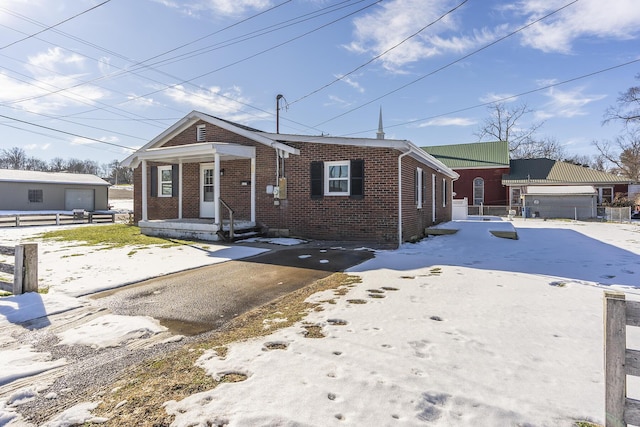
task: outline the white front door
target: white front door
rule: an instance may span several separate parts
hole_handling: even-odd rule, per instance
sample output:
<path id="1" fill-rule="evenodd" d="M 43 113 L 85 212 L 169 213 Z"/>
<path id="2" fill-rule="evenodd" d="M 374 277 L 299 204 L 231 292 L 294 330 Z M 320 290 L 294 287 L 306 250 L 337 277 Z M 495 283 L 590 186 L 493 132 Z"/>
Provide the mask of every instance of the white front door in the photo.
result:
<path id="1" fill-rule="evenodd" d="M 212 163 L 200 164 L 200 218 L 215 218 L 215 213 L 214 182 L 215 177 L 214 172 L 214 164 Z"/>

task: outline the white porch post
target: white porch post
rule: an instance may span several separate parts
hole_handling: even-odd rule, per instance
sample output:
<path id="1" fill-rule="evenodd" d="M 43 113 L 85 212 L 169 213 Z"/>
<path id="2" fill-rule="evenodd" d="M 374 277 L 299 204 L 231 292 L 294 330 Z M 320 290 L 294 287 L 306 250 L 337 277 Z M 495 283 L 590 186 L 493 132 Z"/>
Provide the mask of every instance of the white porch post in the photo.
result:
<path id="1" fill-rule="evenodd" d="M 147 207 L 147 199 L 148 195 L 147 184 L 147 164 L 146 160 L 142 160 L 142 186 L 141 190 L 142 194 L 141 196 L 142 206 L 142 214 L 141 218 L 144 222 L 148 220 Z"/>
<path id="2" fill-rule="evenodd" d="M 221 229 L 222 227 L 220 208 L 220 155 L 217 153 L 215 153 L 214 158 L 214 199 L 215 205 L 214 210 L 215 222 Z"/>
<path id="3" fill-rule="evenodd" d="M 181 160 L 179 163 L 179 175 L 178 196 L 178 218 L 182 220 L 183 214 L 183 164 Z"/>
<path id="4" fill-rule="evenodd" d="M 250 218 L 251 222 L 255 223 L 256 219 L 256 161 L 255 156 L 251 158 L 251 207 Z"/>

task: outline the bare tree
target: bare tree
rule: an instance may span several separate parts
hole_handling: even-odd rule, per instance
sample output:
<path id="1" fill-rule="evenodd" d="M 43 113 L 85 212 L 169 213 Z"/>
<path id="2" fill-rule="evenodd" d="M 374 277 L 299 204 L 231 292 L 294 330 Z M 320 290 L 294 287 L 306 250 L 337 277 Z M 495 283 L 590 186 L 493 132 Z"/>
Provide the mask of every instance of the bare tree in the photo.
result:
<path id="1" fill-rule="evenodd" d="M 521 104 L 508 109 L 504 103 L 495 103 L 488 108 L 490 115 L 475 134 L 479 140 L 504 141 L 508 142 L 511 158 L 547 158 L 559 160 L 566 156 L 564 148 L 554 137 L 539 138 L 535 135 L 544 122 L 535 122 L 528 127 L 523 127 L 522 123 L 528 114 L 534 112 L 525 104 Z"/>
<path id="2" fill-rule="evenodd" d="M 24 150 L 18 147 L 14 147 L 9 149 L 3 149 L 0 158 L 0 165 L 3 167 L 1 168 L 22 170 L 25 169 L 25 166 L 27 158 L 26 154 Z"/>
<path id="3" fill-rule="evenodd" d="M 619 121 L 623 123 L 625 127 L 640 125 L 640 86 L 635 86 L 630 88 L 619 96 L 617 100 L 617 104 L 608 108 L 605 113 L 605 118 L 603 123 L 608 123 L 612 121 Z M 640 73 L 634 77 L 640 81 Z"/>
<path id="4" fill-rule="evenodd" d="M 594 141 L 593 143 L 600 153 L 603 158 L 614 165 L 612 172 L 622 175 L 636 182 L 640 182 L 640 128 L 633 130 L 628 129 L 627 133 L 616 138 L 615 142 L 605 141 Z"/>
<path id="5" fill-rule="evenodd" d="M 546 137 L 542 139 L 532 139 L 526 142 L 522 142 L 517 149 L 511 151 L 511 158 L 527 159 L 538 158 L 546 158 L 556 160 L 560 160 L 566 157 L 565 149 L 559 141 L 552 137 Z"/>
<path id="6" fill-rule="evenodd" d="M 53 172 L 61 172 L 66 170 L 67 166 L 67 162 L 64 159 L 57 157 L 50 160 L 49 165 L 49 170 Z"/>
<path id="7" fill-rule="evenodd" d="M 48 166 L 46 162 L 33 156 L 31 157 L 26 158 L 24 166 L 25 171 L 26 170 L 37 171 L 48 171 Z"/>

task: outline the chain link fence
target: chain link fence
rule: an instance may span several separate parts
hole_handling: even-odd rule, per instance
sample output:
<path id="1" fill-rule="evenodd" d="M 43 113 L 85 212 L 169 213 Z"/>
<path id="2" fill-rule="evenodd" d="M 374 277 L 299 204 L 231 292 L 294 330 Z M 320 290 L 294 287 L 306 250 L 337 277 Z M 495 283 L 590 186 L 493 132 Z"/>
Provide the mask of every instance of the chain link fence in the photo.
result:
<path id="1" fill-rule="evenodd" d="M 612 222 L 630 222 L 632 212 L 630 207 L 597 207 L 594 215 L 591 209 L 588 215 L 584 213 L 580 215 L 573 207 L 566 206 L 567 213 L 566 218 L 575 219 L 576 216 L 585 218 L 585 214 L 590 219 Z M 510 207 L 506 206 L 470 205 L 468 208 L 468 215 L 493 216 L 508 217 L 511 209 L 516 217 L 522 215 L 522 206 L 514 206 Z M 527 218 L 545 217 L 534 209 L 536 207 L 527 207 Z"/>

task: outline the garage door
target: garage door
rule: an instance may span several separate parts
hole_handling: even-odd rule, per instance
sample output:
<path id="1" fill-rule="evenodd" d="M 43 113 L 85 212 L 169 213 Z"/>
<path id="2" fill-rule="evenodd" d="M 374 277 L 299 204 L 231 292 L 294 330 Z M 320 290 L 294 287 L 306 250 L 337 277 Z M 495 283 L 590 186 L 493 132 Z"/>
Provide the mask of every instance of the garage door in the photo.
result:
<path id="1" fill-rule="evenodd" d="M 89 211 L 94 211 L 94 189 L 65 189 L 65 209 L 68 210 L 79 209 L 83 209 Z"/>

